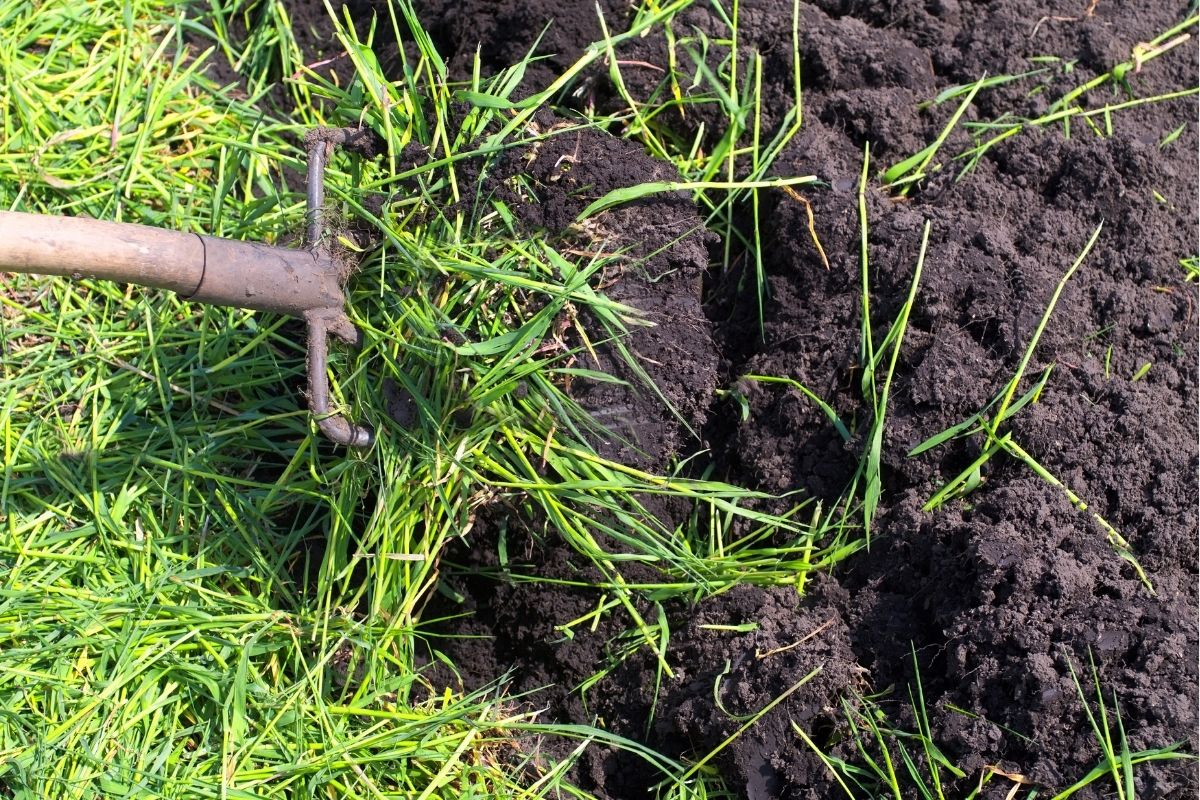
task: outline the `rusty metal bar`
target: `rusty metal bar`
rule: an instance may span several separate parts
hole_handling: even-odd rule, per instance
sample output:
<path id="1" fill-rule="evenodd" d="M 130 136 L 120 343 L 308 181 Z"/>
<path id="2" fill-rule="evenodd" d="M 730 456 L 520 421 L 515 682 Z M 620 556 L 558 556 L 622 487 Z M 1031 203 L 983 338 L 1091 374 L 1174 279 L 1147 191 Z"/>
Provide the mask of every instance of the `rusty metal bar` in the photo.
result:
<path id="1" fill-rule="evenodd" d="M 308 325 L 308 388 L 310 410 L 316 418 L 318 426 L 325 436 L 336 443 L 352 447 L 367 447 L 372 443 L 374 436 L 370 428 L 354 423 L 342 416 L 330 414 L 327 357 L 328 336 L 334 335 L 348 344 L 358 344 L 358 332 L 340 309 L 312 310 L 306 317 Z"/>

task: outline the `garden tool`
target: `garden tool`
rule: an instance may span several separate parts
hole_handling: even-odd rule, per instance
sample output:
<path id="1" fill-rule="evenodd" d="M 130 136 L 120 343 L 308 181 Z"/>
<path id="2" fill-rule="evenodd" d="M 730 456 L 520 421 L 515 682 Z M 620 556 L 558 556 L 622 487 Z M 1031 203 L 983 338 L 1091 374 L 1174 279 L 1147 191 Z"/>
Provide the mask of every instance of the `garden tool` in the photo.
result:
<path id="1" fill-rule="evenodd" d="M 273 312 L 303 319 L 307 325 L 307 375 L 309 407 L 324 435 L 334 442 L 353 447 L 367 447 L 374 441 L 372 429 L 330 412 L 327 369 L 328 339 L 331 335 L 348 344 L 358 344 L 362 338 L 345 313 L 343 285 L 349 271 L 332 254 L 324 239 L 324 172 L 328 157 L 338 145 L 353 151 L 370 132 L 351 128 L 316 128 L 307 134 L 307 223 L 303 250 L 162 229 L 137 224 L 0 211 L 0 271 L 107 280 L 172 290 L 187 299 L 210 304 Z"/>

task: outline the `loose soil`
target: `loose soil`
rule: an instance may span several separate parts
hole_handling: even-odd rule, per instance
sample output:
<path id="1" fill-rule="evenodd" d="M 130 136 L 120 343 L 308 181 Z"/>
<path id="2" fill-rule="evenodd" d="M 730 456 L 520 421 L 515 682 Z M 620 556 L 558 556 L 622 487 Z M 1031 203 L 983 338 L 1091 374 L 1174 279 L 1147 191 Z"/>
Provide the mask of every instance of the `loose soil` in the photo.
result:
<path id="1" fill-rule="evenodd" d="M 605 260 L 596 282 L 609 298 L 636 310 L 646 325 L 632 325 L 620 341 L 663 395 L 656 395 L 617 348 L 604 345 L 603 329 L 592 320 L 582 324 L 599 340 L 585 366 L 622 379 L 623 383 L 578 380 L 572 383 L 571 394 L 612 436 L 593 443 L 602 455 L 627 464 L 660 469 L 681 449 L 684 431 L 703 427 L 717 379 L 718 355 L 711 325 L 701 304 L 702 283 L 709 257 L 707 244 L 712 240 L 690 199 L 677 195 L 644 199 L 623 205 L 580 226 L 573 224 L 590 200 L 617 189 L 646 182 L 678 179 L 673 167 L 648 157 L 637 144 L 619 140 L 594 129 L 549 138 L 535 148 L 515 153 L 483 179 L 486 193 L 503 199 L 526 230 L 551 232 L 562 248 L 588 259 Z M 507 186 L 519 172 L 534 199 L 521 197 Z M 545 131 L 566 122 L 546 112 L 532 123 Z"/>
<path id="2" fill-rule="evenodd" d="M 591 611 L 597 598 L 588 591 L 498 579 L 492 538 L 502 526 L 517 536 L 516 521 L 492 518 L 450 559 L 464 568 L 444 579 L 467 599 L 436 612 L 473 612 L 441 625 L 436 644 L 462 672 L 443 679 L 470 690 L 508 673 L 508 689 L 553 720 L 599 724 L 681 759 L 709 752 L 753 714 L 819 666 L 821 672 L 724 750 L 717 763 L 730 789 L 746 798 L 837 796 L 830 774 L 793 733 L 792 721 L 848 759 L 837 703 L 847 692 L 880 693 L 898 725 L 916 728 L 906 702 L 918 663 L 934 740 L 968 775 L 949 794 L 966 795 L 990 764 L 1059 790 L 1091 770 L 1100 757 L 1067 665 L 1082 673 L 1092 652 L 1135 750 L 1180 741 L 1197 753 L 1197 317 L 1195 284 L 1185 284 L 1178 259 L 1197 253 L 1197 104 L 1191 98 L 1116 113 L 1111 139 L 1083 129 L 1025 132 L 993 150 L 965 180 L 939 172 L 907 200 L 868 190 L 874 330 L 886 330 L 909 289 L 924 220 L 933 221 L 928 256 L 894 381 L 883 452 L 883 497 L 871 547 L 815 581 L 806 595 L 743 586 L 693 605 L 670 606 L 672 678 L 658 685 L 654 659 L 639 652 L 584 695 L 574 689 L 605 663 L 619 620 L 565 639 L 554 627 Z M 798 392 L 738 381 L 746 373 L 788 376 L 806 384 L 847 418 L 868 419 L 857 387 L 860 309 L 856 181 L 868 142 L 877 168 L 916 153 L 938 135 L 951 110 L 919 106 L 946 87 L 1027 69 L 1029 56 L 1054 55 L 1076 61 L 1074 70 L 1031 97 L 1024 82 L 982 92 L 970 115 L 1026 114 L 1127 57 L 1132 48 L 1182 19 L 1190 4 L 1126 2 L 1084 2 L 907 0 L 891 3 L 828 0 L 801 4 L 805 127 L 780 157 L 775 175 L 817 174 L 825 184 L 806 190 L 830 267 L 814 251 L 803 205 L 779 192 L 761 217 L 770 292 L 760 335 L 756 309 L 728 276 L 709 275 L 702 305 L 699 285 L 710 244 L 691 205 L 675 196 L 610 213 L 606 223 L 646 256 L 673 242 L 640 273 L 616 281 L 611 291 L 664 324 L 635 344 L 703 440 L 697 441 L 652 397 L 615 396 L 609 387 L 580 388 L 586 406 L 626 421 L 635 452 L 616 444 L 611 452 L 649 462 L 707 447 L 726 480 L 778 493 L 799 489 L 827 503 L 837 500 L 853 471 L 863 443 L 844 444 L 819 409 Z M 1022 465 L 994 458 L 983 486 L 964 501 L 927 514 L 921 504 L 979 453 L 971 440 L 909 458 L 912 446 L 980 410 L 1013 374 L 1058 281 L 1100 221 L 1106 225 L 1093 253 L 1069 283 L 1030 367 L 1056 366 L 1045 392 L 1012 420 L 1013 438 L 1124 534 L 1158 590 L 1152 597 L 1090 519 Z M 601 33 L 592 1 L 428 0 L 420 10 L 455 72 L 463 75 L 478 48 L 486 70 L 520 59 L 549 22 L 528 86 L 541 86 Z M 578 210 L 570 187 L 593 183 L 608 188 L 666 178 L 668 169 L 621 140 L 595 135 L 551 140 L 580 155 L 566 172 L 559 151 L 532 164 L 542 203 L 523 210 L 526 225 L 564 234 Z M 763 53 L 768 125 L 781 119 L 791 93 L 791 3 L 741 0 L 740 42 Z M 600 797 L 641 798 L 655 779 L 631 756 L 594 746 L 575 778 Z M 1197 49 L 1187 44 L 1129 77 L 1141 96 L 1195 85 Z M 1137 770 L 1138 797 L 1194 797 L 1199 787 L 1191 763 L 1171 762 Z M 570 550 L 529 540 L 523 560 L 541 577 L 587 579 L 587 570 Z M 676 23 L 720 39 L 727 31 L 704 2 Z M 666 64 L 661 46 L 647 37 L 618 54 L 631 63 Z M 662 73 L 632 68 L 625 73 L 634 98 L 651 97 Z M 324 24 L 314 4 L 296 3 L 296 25 L 312 32 Z M 715 385 L 736 388 L 748 398 L 750 414 L 713 396 Z M 691 138 L 705 117 L 699 106 L 676 130 Z M 614 103 L 593 74 L 586 102 Z M 615 29 L 627 4 L 601 3 Z M 754 621 L 758 629 L 744 634 L 718 628 Z M 967 143 L 957 131 L 945 146 L 953 153 Z M 1163 147 L 1158 143 L 1183 122 L 1183 134 Z"/>

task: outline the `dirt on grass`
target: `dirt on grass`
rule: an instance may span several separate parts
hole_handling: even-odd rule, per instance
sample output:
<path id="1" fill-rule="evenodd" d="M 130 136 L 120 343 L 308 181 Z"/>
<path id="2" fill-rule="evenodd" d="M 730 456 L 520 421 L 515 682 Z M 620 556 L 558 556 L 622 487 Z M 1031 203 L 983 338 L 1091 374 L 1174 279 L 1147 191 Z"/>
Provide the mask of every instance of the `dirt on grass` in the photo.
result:
<path id="1" fill-rule="evenodd" d="M 892 388 L 883 448 L 881 504 L 869 548 L 813 581 L 807 593 L 743 586 L 699 603 L 668 605 L 670 678 L 644 648 L 583 694 L 576 688 L 609 661 L 618 619 L 567 638 L 555 627 L 593 611 L 597 596 L 583 589 L 498 579 L 493 532 L 516 523 L 493 518 L 450 560 L 471 568 L 444 579 L 467 599 L 443 603 L 437 613 L 469 613 L 441 626 L 436 644 L 461 671 L 445 679 L 470 690 L 508 674 L 508 689 L 555 720 L 597 724 L 678 758 L 699 758 L 816 669 L 820 671 L 726 747 L 715 761 L 731 791 L 748 798 L 838 796 L 831 773 L 794 732 L 792 722 L 850 761 L 839 697 L 878 693 L 897 726 L 916 731 L 907 691 L 921 681 L 931 736 L 965 775 L 947 794 L 962 797 L 993 767 L 1060 790 L 1089 772 L 1101 756 L 1070 669 L 1090 692 L 1089 652 L 1097 662 L 1106 699 L 1115 695 L 1132 749 L 1197 743 L 1197 284 L 1186 282 L 1180 259 L 1197 255 L 1197 102 L 1191 97 L 1112 113 L 1112 136 L 1099 136 L 1082 124 L 1025 131 L 989 151 L 969 176 L 938 172 L 906 198 L 869 186 L 871 309 L 876 334 L 887 329 L 908 294 L 925 220 L 933 224 L 928 253 Z M 823 184 L 804 188 L 829 267 L 814 249 L 804 205 L 783 192 L 770 193 L 761 221 L 769 291 L 762 317 L 738 280 L 702 271 L 712 244 L 690 203 L 674 195 L 611 213 L 606 220 L 655 265 L 610 289 L 663 323 L 633 345 L 702 436 L 699 442 L 651 398 L 633 402 L 600 385 L 580 391 L 587 407 L 623 418 L 650 459 L 708 448 L 722 479 L 775 493 L 798 490 L 832 505 L 855 470 L 864 442 L 845 442 L 821 410 L 798 391 L 740 380 L 745 374 L 782 375 L 804 383 L 848 420 L 870 418 L 859 387 L 861 295 L 857 182 L 869 143 L 874 172 L 918 152 L 938 136 L 954 104 L 922 106 L 945 88 L 1030 69 L 1030 57 L 1055 55 L 1074 64 L 1046 72 L 1041 92 L 1020 81 L 980 92 L 969 118 L 1037 113 L 1065 91 L 1101 74 L 1186 15 L 1189 3 L 914 0 L 886 3 L 829 0 L 800 4 L 805 124 L 774 166 L 774 175 L 818 175 Z M 593 2 L 428 1 L 420 10 L 456 74 L 468 74 L 477 47 L 487 71 L 520 59 L 546 27 L 528 85 L 541 86 L 602 34 Z M 1084 514 L 1063 493 L 1010 457 L 993 458 L 977 491 L 932 513 L 921 509 L 932 494 L 979 455 L 979 439 L 961 440 L 910 458 L 915 445 L 981 410 L 1014 374 L 1058 282 L 1102 221 L 1097 245 L 1067 286 L 1031 363 L 1030 373 L 1056 365 L 1040 398 L 1011 419 L 1012 438 L 1090 506 Z M 575 217 L 579 186 L 610 188 L 666 178 L 670 170 L 625 141 L 594 134 L 557 138 L 532 166 L 541 204 L 523 210 L 528 225 L 563 234 Z M 739 46 L 761 52 L 767 126 L 780 122 L 791 98 L 792 3 L 744 0 L 739 5 Z M 603 798 L 641 798 L 657 778 L 630 755 L 593 746 L 578 769 L 581 784 Z M 1191 87 L 1197 75 L 1197 48 L 1189 42 L 1126 76 L 1141 96 Z M 1163 762 L 1136 770 L 1138 797 L 1194 797 L 1199 787 L 1192 762 Z M 667 53 L 649 36 L 626 45 L 628 91 L 637 100 L 658 92 Z M 587 580 L 587 570 L 570 550 L 529 540 L 519 558 L 543 578 Z M 675 24 L 718 40 L 729 32 L 709 3 L 696 3 Z M 1093 511 L 1122 533 L 1155 587 L 1152 595 L 1109 543 Z M 685 142 L 717 122 L 696 111 L 671 123 Z M 615 106 L 616 101 L 593 75 L 584 102 Z M 748 401 L 749 412 L 713 394 L 712 387 L 733 389 Z M 618 30 L 627 4 L 605 2 L 606 19 Z M 955 153 L 969 144 L 958 128 L 944 146 Z M 986 797 L 1004 797 L 1013 783 L 993 780 Z M 1077 797 L 1107 797 L 1100 781 Z"/>

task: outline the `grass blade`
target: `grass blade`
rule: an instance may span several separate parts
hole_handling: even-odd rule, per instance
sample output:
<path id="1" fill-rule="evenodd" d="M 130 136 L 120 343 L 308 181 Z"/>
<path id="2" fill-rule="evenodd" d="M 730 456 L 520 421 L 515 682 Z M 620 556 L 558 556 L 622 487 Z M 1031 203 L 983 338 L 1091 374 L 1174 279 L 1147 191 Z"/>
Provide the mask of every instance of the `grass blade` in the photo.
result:
<path id="1" fill-rule="evenodd" d="M 1083 262 L 1095 244 L 1103 228 L 1103 222 L 1096 227 L 1083 249 L 1058 283 L 1046 309 L 1023 355 L 1017 370 L 1005 390 L 997 413 L 993 416 L 989 429 L 992 436 L 996 435 L 998 426 L 1006 417 L 1009 404 L 1018 387 L 1036 347 L 1054 309 L 1068 281 Z"/>
<path id="2" fill-rule="evenodd" d="M 575 222 L 581 222 L 605 210 L 655 194 L 689 191 L 698 192 L 709 190 L 723 190 L 728 191 L 779 188 L 808 184 L 817 180 L 815 176 L 801 176 L 797 177 L 762 180 L 730 181 L 663 181 L 649 182 L 612 190 L 590 204 L 578 215 Z"/>

